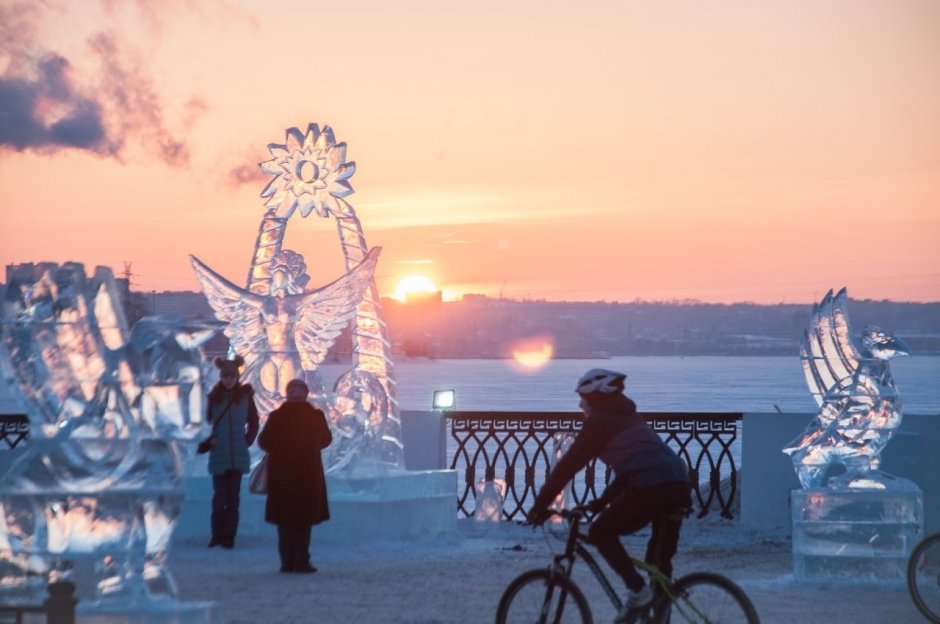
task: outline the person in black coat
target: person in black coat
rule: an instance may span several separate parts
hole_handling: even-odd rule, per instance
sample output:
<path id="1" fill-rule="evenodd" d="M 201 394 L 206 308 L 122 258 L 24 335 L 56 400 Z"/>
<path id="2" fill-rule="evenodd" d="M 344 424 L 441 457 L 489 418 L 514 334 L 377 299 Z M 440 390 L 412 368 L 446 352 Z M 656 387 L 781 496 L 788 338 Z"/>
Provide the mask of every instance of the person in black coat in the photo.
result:
<path id="1" fill-rule="evenodd" d="M 312 527 L 330 518 L 324 469 L 321 458 L 321 451 L 332 443 L 332 434 L 323 411 L 312 406 L 306 400 L 309 390 L 305 382 L 299 379 L 288 382 L 286 390 L 287 400 L 270 414 L 258 440 L 259 446 L 268 453 L 268 491 L 266 503 L 265 520 L 278 526 L 278 546 L 282 573 L 311 573 L 317 570 L 310 563 L 309 547 Z"/>

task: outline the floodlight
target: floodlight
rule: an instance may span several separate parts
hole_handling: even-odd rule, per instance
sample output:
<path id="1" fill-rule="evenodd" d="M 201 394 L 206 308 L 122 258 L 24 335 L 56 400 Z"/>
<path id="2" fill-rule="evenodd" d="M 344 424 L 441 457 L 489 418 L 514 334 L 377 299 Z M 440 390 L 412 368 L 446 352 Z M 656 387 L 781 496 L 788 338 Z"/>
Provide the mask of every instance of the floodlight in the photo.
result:
<path id="1" fill-rule="evenodd" d="M 437 410 L 443 410 L 452 409 L 455 407 L 456 399 L 456 393 L 452 388 L 447 390 L 436 390 L 433 392 L 432 409 Z"/>

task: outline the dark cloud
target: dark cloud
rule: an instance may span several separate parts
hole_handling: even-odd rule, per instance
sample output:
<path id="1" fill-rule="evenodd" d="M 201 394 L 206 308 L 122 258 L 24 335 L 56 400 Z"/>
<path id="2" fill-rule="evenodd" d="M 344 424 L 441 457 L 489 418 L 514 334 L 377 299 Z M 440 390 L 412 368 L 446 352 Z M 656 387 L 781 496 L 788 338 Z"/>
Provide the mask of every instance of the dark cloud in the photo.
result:
<path id="1" fill-rule="evenodd" d="M 11 145 L 16 148 L 20 149 L 40 141 L 45 133 L 43 127 L 33 119 L 32 114 L 36 97 L 35 90 L 19 81 L 9 80 L 0 80 L 0 144 Z"/>
<path id="2" fill-rule="evenodd" d="M 78 85 L 72 77 L 70 60 L 59 54 L 46 51 L 36 39 L 36 23 L 49 7 L 41 3 L 14 3 L 0 7 L 0 62 L 6 61 L 6 69 L 0 79 L 0 150 L 52 152 L 62 149 L 79 149 L 122 161 L 129 143 L 139 144 L 145 151 L 172 167 L 186 167 L 190 159 L 190 149 L 185 139 L 170 130 L 165 120 L 164 104 L 146 66 L 130 46 L 113 33 L 99 31 L 88 39 L 89 59 L 97 62 L 97 67 L 83 67 L 87 82 Z M 202 99 L 194 97 L 184 105 L 182 126 L 187 131 L 209 108 Z"/>
<path id="3" fill-rule="evenodd" d="M 42 151 L 54 150 L 58 147 L 70 147 L 89 150 L 104 155 L 114 155 L 115 149 L 108 140 L 98 102 L 75 94 L 68 76 L 69 62 L 61 56 L 49 55 L 37 64 L 38 78 L 34 80 L 12 77 L 0 77 L 0 146 L 8 146 L 20 151 L 32 148 Z M 44 115 L 45 110 L 53 111 Z"/>
<path id="4" fill-rule="evenodd" d="M 53 143 L 84 149 L 89 149 L 103 153 L 114 153 L 102 147 L 106 144 L 106 133 L 101 121 L 100 111 L 95 103 L 89 102 L 78 106 L 71 116 L 62 119 L 50 125 L 50 136 Z"/>

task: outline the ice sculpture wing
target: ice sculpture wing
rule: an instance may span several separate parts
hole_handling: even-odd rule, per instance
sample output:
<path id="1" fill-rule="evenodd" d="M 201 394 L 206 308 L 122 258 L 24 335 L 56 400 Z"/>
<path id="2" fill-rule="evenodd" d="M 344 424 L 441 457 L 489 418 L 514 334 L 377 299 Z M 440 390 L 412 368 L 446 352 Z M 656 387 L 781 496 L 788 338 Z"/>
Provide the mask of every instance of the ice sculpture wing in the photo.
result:
<path id="1" fill-rule="evenodd" d="M 355 314 L 357 305 L 371 282 L 381 249 L 375 246 L 366 256 L 360 264 L 332 283 L 303 296 L 298 306 L 299 318 L 294 329 L 294 337 L 304 370 L 315 370 L 325 357 L 329 348 Z"/>
<path id="2" fill-rule="evenodd" d="M 218 274 L 194 256 L 190 255 L 191 263 L 205 295 L 217 318 L 227 324 L 223 332 L 229 339 L 234 350 L 245 359 L 245 371 L 252 371 L 257 365 L 261 355 L 268 352 L 267 338 L 262 317 L 264 298 L 236 286 Z"/>
<path id="3" fill-rule="evenodd" d="M 859 365 L 861 357 L 851 338 L 848 318 L 846 289 L 842 288 L 834 297 L 831 289 L 819 304 L 814 305 L 811 326 L 804 334 L 800 347 L 801 360 L 809 389 L 818 405 L 822 405 L 825 396 L 852 378 Z"/>

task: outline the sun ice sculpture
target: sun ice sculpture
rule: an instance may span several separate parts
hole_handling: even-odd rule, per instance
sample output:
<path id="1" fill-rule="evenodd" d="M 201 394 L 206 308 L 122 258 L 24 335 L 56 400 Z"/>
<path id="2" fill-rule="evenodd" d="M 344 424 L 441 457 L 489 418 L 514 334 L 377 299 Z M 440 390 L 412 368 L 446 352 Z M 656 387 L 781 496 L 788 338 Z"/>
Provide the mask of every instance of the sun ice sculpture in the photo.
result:
<path id="1" fill-rule="evenodd" d="M 260 195 L 266 200 L 245 289 L 234 285 L 193 256 L 192 264 L 203 290 L 218 319 L 223 322 L 232 349 L 247 360 L 243 376 L 253 386 L 261 420 L 282 402 L 287 381 L 302 377 L 311 389 L 312 399 L 329 415 L 336 440 L 324 456 L 327 473 L 375 473 L 404 466 L 400 422 L 391 357 L 374 276 L 380 248 L 368 249 L 360 222 L 352 206 L 344 199 L 354 191 L 348 181 L 355 171 L 355 163 L 346 161 L 346 144 L 336 142 L 331 128 L 310 124 L 305 133 L 297 128 L 287 129 L 285 144 L 269 144 L 270 159 L 260 164 L 263 171 L 273 177 Z M 311 215 L 334 219 L 347 273 L 321 288 L 310 288 L 304 256 L 283 246 L 290 220 Z M 324 386 L 318 369 L 344 327 L 351 326 L 353 368 L 338 379 L 330 393 Z"/>
<path id="2" fill-rule="evenodd" d="M 819 304 L 814 305 L 809 329 L 805 332 L 799 348 L 807 384 L 820 410 L 803 433 L 783 449 L 790 456 L 801 484 L 804 488 L 832 487 L 862 489 L 883 489 L 888 487 L 893 480 L 879 470 L 881 453 L 899 426 L 902 418 L 902 403 L 891 373 L 889 359 L 910 354 L 906 343 L 874 325 L 866 327 L 857 340 L 851 336 L 847 308 L 847 295 L 844 287 L 834 296 L 830 290 Z M 832 475 L 837 466 L 844 468 L 844 473 Z"/>
<path id="3" fill-rule="evenodd" d="M 29 417 L 29 437 L 11 449 L 0 450 L 0 603 L 41 604 L 48 582 L 67 580 L 75 583 L 80 608 L 99 607 L 111 613 L 160 603 L 162 611 L 175 608 L 176 585 L 166 565 L 167 551 L 183 504 L 185 461 L 202 429 L 204 361 L 199 347 L 219 330 L 217 323 L 184 322 L 174 318 L 145 317 L 128 330 L 112 273 L 100 266 L 90 279 L 81 264 L 40 263 L 8 266 L 0 330 L 0 370 Z"/>

